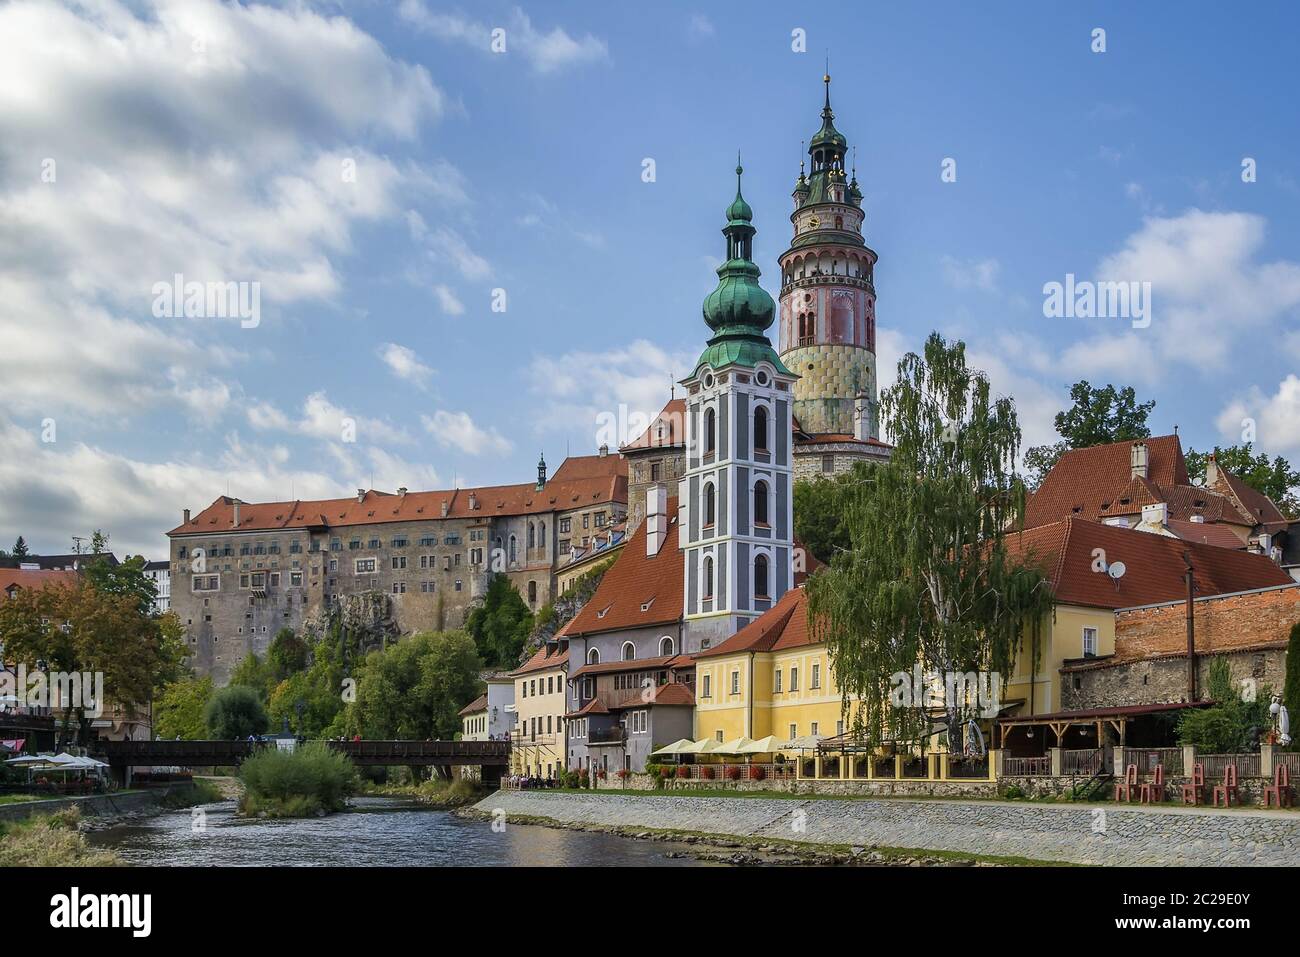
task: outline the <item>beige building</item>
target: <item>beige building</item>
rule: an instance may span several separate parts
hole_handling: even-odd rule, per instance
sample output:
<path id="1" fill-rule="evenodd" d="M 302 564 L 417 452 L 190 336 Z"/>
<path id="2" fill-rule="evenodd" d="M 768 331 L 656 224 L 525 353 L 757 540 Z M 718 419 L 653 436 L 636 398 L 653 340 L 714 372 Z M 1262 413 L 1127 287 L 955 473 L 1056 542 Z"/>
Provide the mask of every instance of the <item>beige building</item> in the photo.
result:
<path id="1" fill-rule="evenodd" d="M 564 721 L 568 664 L 568 648 L 562 632 L 549 641 L 527 662 L 510 675 L 514 680 L 514 729 L 511 733 L 511 774 L 549 778 L 564 769 L 566 740 Z"/>

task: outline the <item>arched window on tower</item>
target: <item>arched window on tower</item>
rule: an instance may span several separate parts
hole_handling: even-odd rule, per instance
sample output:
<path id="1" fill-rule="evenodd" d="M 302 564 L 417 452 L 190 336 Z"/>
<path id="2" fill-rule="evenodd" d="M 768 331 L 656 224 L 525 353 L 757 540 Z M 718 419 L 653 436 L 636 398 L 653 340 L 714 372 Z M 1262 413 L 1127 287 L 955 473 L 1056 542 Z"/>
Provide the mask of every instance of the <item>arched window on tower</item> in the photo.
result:
<path id="1" fill-rule="evenodd" d="M 766 556 L 760 554 L 755 558 L 753 572 L 754 579 L 753 584 L 755 598 L 767 598 L 770 594 L 768 580 L 768 560 Z"/>
<path id="2" fill-rule="evenodd" d="M 528 526 L 528 548 L 532 549 L 536 547 L 536 533 L 534 524 L 531 521 Z"/>
<path id="3" fill-rule="evenodd" d="M 714 595 L 714 563 L 712 557 L 705 557 L 703 565 L 702 597 L 707 600 L 712 599 Z"/>
<path id="4" fill-rule="evenodd" d="M 537 526 L 538 530 L 538 547 L 544 548 L 546 545 L 546 526 L 544 521 L 540 521 Z"/>
<path id="5" fill-rule="evenodd" d="M 835 227 L 838 231 L 843 229 L 843 216 L 835 216 Z"/>
<path id="6" fill-rule="evenodd" d="M 753 427 L 753 444 L 755 451 L 768 451 L 768 414 L 765 406 L 760 405 L 755 408 Z"/>
<path id="7" fill-rule="evenodd" d="M 710 482 L 704 486 L 704 506 L 703 510 L 704 516 L 704 528 L 712 528 L 716 520 L 716 489 L 714 483 Z"/>
<path id="8" fill-rule="evenodd" d="M 753 507 L 754 523 L 765 526 L 769 524 L 769 506 L 768 502 L 769 492 L 767 483 L 761 480 L 755 483 L 753 494 Z"/>
<path id="9" fill-rule="evenodd" d="M 704 414 L 704 453 L 707 455 L 713 454 L 716 450 L 716 414 L 713 408 L 707 408 Z"/>
<path id="10" fill-rule="evenodd" d="M 513 565 L 517 563 L 517 540 L 516 536 L 512 535 L 509 538 L 509 543 L 508 562 Z"/>

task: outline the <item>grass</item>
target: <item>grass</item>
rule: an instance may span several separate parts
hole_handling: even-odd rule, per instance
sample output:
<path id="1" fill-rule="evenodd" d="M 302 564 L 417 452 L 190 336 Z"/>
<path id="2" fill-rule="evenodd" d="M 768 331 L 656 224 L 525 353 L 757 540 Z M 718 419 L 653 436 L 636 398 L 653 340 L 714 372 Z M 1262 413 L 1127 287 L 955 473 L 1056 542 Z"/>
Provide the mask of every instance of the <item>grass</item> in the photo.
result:
<path id="1" fill-rule="evenodd" d="M 344 809 L 347 799 L 358 787 L 355 769 L 347 757 L 332 750 L 322 742 L 311 742 L 290 752 L 273 748 L 263 750 L 247 759 L 240 768 L 240 778 L 245 790 L 239 802 L 240 812 L 247 816 L 284 818 L 316 816 Z"/>
<path id="2" fill-rule="evenodd" d="M 432 806 L 448 808 L 463 806 L 474 803 L 484 796 L 485 791 L 474 782 L 462 779 L 449 782 L 441 779 L 434 779 L 416 784 L 387 784 L 381 785 L 373 784 L 363 789 L 367 795 L 410 798 Z"/>
<path id="3" fill-rule="evenodd" d="M 6 795 L 0 795 L 0 805 L 23 803 L 45 799 L 43 796 L 30 794 L 8 794 Z"/>
<path id="4" fill-rule="evenodd" d="M 0 867 L 92 867 L 117 866 L 122 863 L 116 855 L 108 851 L 92 850 L 78 829 L 80 814 L 76 807 L 48 815 L 37 815 L 24 820 L 0 824 Z"/>
<path id="5" fill-rule="evenodd" d="M 210 781 L 195 779 L 193 788 L 171 791 L 160 800 L 160 806 L 169 809 L 181 809 L 199 805 L 219 802 L 223 799 L 220 789 Z"/>

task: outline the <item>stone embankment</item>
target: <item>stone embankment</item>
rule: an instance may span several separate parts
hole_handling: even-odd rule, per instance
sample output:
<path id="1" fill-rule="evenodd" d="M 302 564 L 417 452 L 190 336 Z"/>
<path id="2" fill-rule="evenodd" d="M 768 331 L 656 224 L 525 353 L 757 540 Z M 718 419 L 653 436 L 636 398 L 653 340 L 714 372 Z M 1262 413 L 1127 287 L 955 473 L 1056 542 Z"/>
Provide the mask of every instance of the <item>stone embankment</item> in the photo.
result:
<path id="1" fill-rule="evenodd" d="M 532 791 L 498 791 L 472 808 L 477 815 L 504 815 L 505 821 L 552 822 L 561 826 L 610 830 L 642 837 L 669 831 L 743 839 L 748 846 L 765 841 L 795 842 L 843 848 L 901 848 L 978 856 L 1103 865 L 1293 865 L 1300 850 L 1300 811 L 1122 806 L 1107 803 L 1058 805 L 1023 802 L 890 799 L 833 799 L 696 797 Z"/>

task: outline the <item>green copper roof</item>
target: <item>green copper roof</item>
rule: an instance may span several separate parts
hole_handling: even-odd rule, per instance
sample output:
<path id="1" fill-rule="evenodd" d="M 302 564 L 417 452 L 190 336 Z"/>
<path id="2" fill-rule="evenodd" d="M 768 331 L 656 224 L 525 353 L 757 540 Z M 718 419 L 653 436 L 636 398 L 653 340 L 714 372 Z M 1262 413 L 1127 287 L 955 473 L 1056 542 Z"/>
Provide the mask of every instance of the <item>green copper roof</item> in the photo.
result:
<path id="1" fill-rule="evenodd" d="M 843 148 L 847 145 L 846 139 L 835 127 L 833 121 L 834 115 L 830 105 L 829 92 L 830 77 L 828 73 L 823 79 L 826 85 L 825 104 L 822 113 L 822 127 L 810 142 L 810 151 L 820 146 L 831 145 Z"/>
<path id="2" fill-rule="evenodd" d="M 717 270 L 719 284 L 705 299 L 702 310 L 705 322 L 714 333 L 695 368 L 705 363 L 715 366 L 738 363 L 751 366 L 762 360 L 771 362 L 778 371 L 789 374 L 778 358 L 764 332 L 775 319 L 775 302 L 759 283 L 761 270 L 752 260 L 752 240 L 755 230 L 752 224 L 752 210 L 741 194 L 740 178 L 744 168 L 737 164 L 737 195 L 726 211 L 728 221 L 722 232 L 727 238 L 727 259 Z"/>

